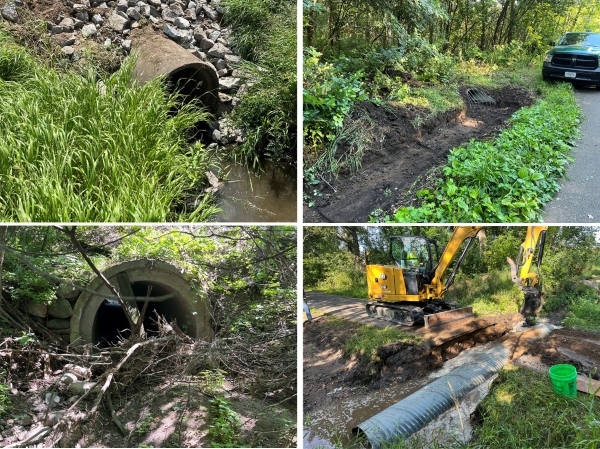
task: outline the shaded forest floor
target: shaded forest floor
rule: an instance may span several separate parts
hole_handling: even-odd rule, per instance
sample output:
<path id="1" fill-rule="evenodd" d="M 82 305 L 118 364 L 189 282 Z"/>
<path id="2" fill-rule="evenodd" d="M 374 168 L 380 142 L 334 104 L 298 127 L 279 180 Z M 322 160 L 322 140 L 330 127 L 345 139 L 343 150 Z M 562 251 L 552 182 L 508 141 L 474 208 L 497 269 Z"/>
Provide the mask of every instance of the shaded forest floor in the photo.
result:
<path id="1" fill-rule="evenodd" d="M 279 392 L 254 391 L 256 386 L 215 369 L 199 369 L 199 361 L 212 352 L 210 346 L 202 342 L 190 343 L 171 335 L 141 342 L 137 349 L 131 349 L 136 345 L 130 342 L 94 353 L 79 353 L 41 346 L 32 338 L 24 344 L 22 339 L 9 337 L 0 340 L 0 371 L 6 376 L 8 411 L 0 416 L 0 445 L 4 447 L 12 445 L 34 447 L 212 447 L 226 445 L 245 447 L 285 447 L 295 444 L 296 409 L 294 400 L 282 400 Z M 106 381 L 110 386 L 105 393 L 99 391 Z M 115 373 L 109 382 L 110 372 Z"/>
<path id="2" fill-rule="evenodd" d="M 304 222 L 367 222 L 371 213 L 383 213 L 393 208 L 417 204 L 416 191 L 430 187 L 441 175 L 440 170 L 445 163 L 450 150 L 472 139 L 483 140 L 493 137 L 507 126 L 506 120 L 517 110 L 533 103 L 535 97 L 533 92 L 519 85 L 509 85 L 498 89 L 477 89 L 495 99 L 495 105 L 475 104 L 470 102 L 466 93 L 467 86 L 463 86 L 460 91 L 466 105 L 463 109 L 453 110 L 424 120 L 422 124 L 415 126 L 423 112 L 415 107 L 378 106 L 367 102 L 358 104 L 353 118 L 357 120 L 361 116 L 369 117 L 370 129 L 366 130 L 370 138 L 370 142 L 362 160 L 362 167 L 358 173 L 342 172 L 337 178 L 331 177 L 315 187 L 320 193 L 315 196 L 315 203 L 311 208 L 304 204 Z M 345 149 L 343 142 L 337 151 L 342 153 Z"/>

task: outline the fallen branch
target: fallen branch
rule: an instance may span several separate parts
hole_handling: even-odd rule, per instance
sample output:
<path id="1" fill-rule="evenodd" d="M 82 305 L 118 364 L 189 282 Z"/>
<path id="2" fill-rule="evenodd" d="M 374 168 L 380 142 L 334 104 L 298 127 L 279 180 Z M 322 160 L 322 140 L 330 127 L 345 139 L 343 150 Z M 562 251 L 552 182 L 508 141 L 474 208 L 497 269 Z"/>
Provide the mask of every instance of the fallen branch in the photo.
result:
<path id="1" fill-rule="evenodd" d="M 127 436 L 127 432 L 124 426 L 119 419 L 114 409 L 111 398 L 110 393 L 107 393 L 106 396 L 107 403 L 111 414 L 111 417 L 119 429 L 122 435 L 125 437 Z"/>

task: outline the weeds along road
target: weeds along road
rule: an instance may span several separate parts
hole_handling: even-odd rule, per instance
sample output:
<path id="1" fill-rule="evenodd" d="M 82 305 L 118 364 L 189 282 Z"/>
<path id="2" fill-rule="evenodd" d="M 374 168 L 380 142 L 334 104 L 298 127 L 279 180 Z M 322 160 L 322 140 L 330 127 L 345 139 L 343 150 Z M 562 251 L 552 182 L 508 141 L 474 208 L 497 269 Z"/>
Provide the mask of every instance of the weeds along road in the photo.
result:
<path id="1" fill-rule="evenodd" d="M 581 138 L 571 154 L 575 160 L 568 168 L 566 178 L 561 184 L 561 189 L 551 202 L 546 205 L 542 221 L 549 223 L 561 223 L 565 222 L 578 223 L 596 223 L 600 221 L 600 131 L 600 91 L 593 88 L 575 89 L 575 96 L 582 109 L 583 117 L 581 128 Z"/>

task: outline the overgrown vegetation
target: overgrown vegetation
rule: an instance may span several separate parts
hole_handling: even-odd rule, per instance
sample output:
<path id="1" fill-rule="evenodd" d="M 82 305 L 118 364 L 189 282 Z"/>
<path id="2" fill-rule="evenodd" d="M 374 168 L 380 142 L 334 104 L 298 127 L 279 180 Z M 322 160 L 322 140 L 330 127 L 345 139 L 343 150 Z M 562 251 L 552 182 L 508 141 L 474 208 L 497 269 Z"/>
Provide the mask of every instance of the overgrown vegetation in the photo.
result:
<path id="1" fill-rule="evenodd" d="M 435 191 L 421 190 L 416 195 L 422 199 L 421 207 L 403 207 L 396 211 L 391 220 L 398 222 L 535 222 L 540 220 L 543 207 L 560 188 L 558 181 L 566 173 L 566 164 L 572 160 L 568 155 L 578 132 L 579 118 L 579 109 L 572 94 L 570 85 L 540 86 L 545 95 L 535 105 L 517 111 L 509 121 L 512 125 L 492 141 L 479 142 L 475 141 L 451 151 L 443 171 L 444 177 Z"/>
<path id="2" fill-rule="evenodd" d="M 129 429 L 142 444 L 149 444 L 159 428 L 169 428 L 177 418 L 167 443 L 181 448 L 193 441 L 198 448 L 197 433 L 187 432 L 186 420 L 200 419 L 206 423 L 205 433 L 213 426 L 209 440 L 220 446 L 284 447 L 291 445 L 295 433 L 296 343 L 296 236 L 294 227 L 170 227 L 76 227 L 78 239 L 97 267 L 104 269 L 119 262 L 142 257 L 167 261 L 177 266 L 189 276 L 191 286 L 209 300 L 210 323 L 216 337 L 211 341 L 195 341 L 162 328 L 159 338 L 135 337 L 97 351 L 103 367 L 95 372 L 93 380 L 103 384 L 114 369 L 114 381 L 107 384 L 119 414 L 134 413 L 127 421 L 136 425 Z M 58 289 L 71 284 L 86 286 L 93 275 L 76 251 L 66 233 L 54 227 L 9 227 L 6 236 L 5 254 L 0 309 L 0 319 L 3 324 L 3 349 L 0 358 L 0 387 L 7 383 L 20 392 L 12 401 L 17 411 L 29 407 L 30 382 L 48 365 L 61 370 L 66 361 L 74 360 L 86 367 L 90 360 L 70 350 L 61 339 L 19 310 L 25 302 L 47 303 L 56 297 Z M 78 410 L 93 422 L 103 393 L 92 393 L 97 397 L 94 407 L 88 402 L 78 404 Z M 78 441 L 79 417 L 65 412 L 73 427 L 63 441 Z M 221 397 L 214 419 L 209 418 L 207 397 Z M 245 419 L 252 418 L 252 429 L 235 426 L 231 418 L 242 414 Z M 176 400 L 161 398 L 176 389 Z M 52 354 L 39 364 L 40 353 Z M 88 432 L 86 438 L 101 438 L 99 434 Z M 0 405 L 11 405 L 3 401 L 0 389 Z M 168 414 L 161 407 L 169 403 Z M 25 368 L 33 375 L 24 376 Z"/>
<path id="3" fill-rule="evenodd" d="M 304 1 L 304 119 L 305 203 L 310 206 L 317 202 L 310 182 L 320 175 L 337 176 L 341 170 L 352 173 L 359 170 L 365 150 L 381 143 L 381 135 L 371 133 L 371 127 L 364 126 L 365 118 L 361 101 L 369 101 L 392 112 L 401 106 L 413 115 L 411 122 L 417 136 L 427 120 L 446 111 L 464 106 L 458 90 L 461 85 L 491 88 L 516 84 L 543 91 L 549 107 L 543 102 L 513 117 L 514 133 L 536 134 L 531 140 L 519 139 L 510 131 L 493 144 L 472 142 L 464 148 L 456 149 L 450 158 L 438 191 L 420 191 L 421 208 L 400 209 L 389 221 L 420 222 L 486 221 L 491 222 L 536 221 L 541 207 L 556 190 L 555 180 L 564 174 L 564 165 L 577 123 L 578 114 L 570 90 L 542 85 L 540 73 L 541 58 L 549 41 L 557 39 L 563 32 L 591 28 L 599 24 L 597 2 L 566 1 L 518 2 L 514 0 L 441 2 L 427 0 L 414 3 L 369 2 L 360 0 L 348 5 L 336 0 Z M 511 155 L 488 167 L 503 184 L 516 183 L 516 188 L 494 188 L 498 183 L 482 186 L 460 158 L 462 154 L 476 155 L 474 165 L 480 166 L 490 148 L 505 154 L 508 148 Z M 566 120 L 556 128 L 561 137 L 554 139 L 555 129 L 541 126 L 555 117 Z M 552 161 L 547 171 L 543 168 L 529 149 L 543 147 L 541 162 Z M 534 161 L 534 167 L 515 165 Z M 532 126 L 517 125 L 521 122 L 533 121 Z M 560 104 L 559 113 L 553 108 L 553 104 Z"/>
<path id="4" fill-rule="evenodd" d="M 232 410 L 229 402 L 224 397 L 217 397 L 211 401 L 211 410 L 212 422 L 209 429 L 209 434 L 212 438 L 211 447 L 239 447 L 244 445 L 240 437 L 240 429 L 243 423 L 236 412 Z"/>
<path id="5" fill-rule="evenodd" d="M 248 87 L 240 96 L 240 101 L 231 117 L 237 125 L 246 131 L 246 141 L 235 151 L 240 157 L 258 166 L 260 157 L 276 161 L 296 162 L 296 91 L 297 87 L 296 62 L 296 2 L 291 0 L 224 0 L 222 3 L 226 10 L 225 20 L 232 30 L 232 43 L 246 60 L 240 66 L 242 76 L 249 82 Z"/>
<path id="6" fill-rule="evenodd" d="M 11 407 L 11 401 L 9 395 L 10 390 L 9 386 L 4 383 L 0 379 L 0 417 L 3 417 L 7 413 L 8 413 Z"/>
<path id="7" fill-rule="evenodd" d="M 3 221 L 108 222 L 124 221 L 159 222 L 176 220 L 205 221 L 217 212 L 209 195 L 202 194 L 188 204 L 185 199 L 205 182 L 205 173 L 212 165 L 210 153 L 199 143 L 189 145 L 186 139 L 191 135 L 195 124 L 207 119 L 207 115 L 194 104 L 182 106 L 176 116 L 170 112 L 178 103 L 176 96 L 168 93 L 160 78 L 139 88 L 132 80 L 133 59 L 127 60 L 117 72 L 109 76 L 101 76 L 90 66 L 83 76 L 73 71 L 60 71 L 47 67 L 38 61 L 23 48 L 12 43 L 3 33 L 0 37 L 0 107 L 2 111 L 0 153 L 0 175 L 3 179 L 0 200 L 0 217 Z"/>

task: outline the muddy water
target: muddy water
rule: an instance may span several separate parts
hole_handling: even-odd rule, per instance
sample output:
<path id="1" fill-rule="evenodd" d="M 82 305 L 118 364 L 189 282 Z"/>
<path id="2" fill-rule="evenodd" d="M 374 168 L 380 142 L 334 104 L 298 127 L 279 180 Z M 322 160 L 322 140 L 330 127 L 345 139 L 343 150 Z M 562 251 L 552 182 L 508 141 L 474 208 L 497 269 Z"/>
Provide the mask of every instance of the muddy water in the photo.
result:
<path id="1" fill-rule="evenodd" d="M 353 396 L 343 398 L 322 409 L 311 411 L 305 419 L 305 428 L 303 445 L 304 449 L 321 448 L 348 447 L 353 438 L 352 429 L 357 425 L 430 383 L 431 379 L 423 378 L 421 379 L 414 379 L 400 385 L 367 393 L 361 393 L 359 388 L 354 388 L 349 392 Z M 327 393 L 332 395 L 349 393 L 341 389 Z"/>
<path id="2" fill-rule="evenodd" d="M 354 437 L 351 430 L 357 425 L 408 396 L 459 366 L 469 362 L 472 358 L 488 351 L 496 345 L 493 341 L 482 345 L 465 350 L 456 357 L 445 362 L 443 367 L 420 379 L 414 379 L 397 386 L 386 388 L 366 394 L 361 394 L 358 388 L 350 390 L 351 397 L 343 398 L 322 409 L 310 411 L 304 437 L 304 448 L 324 448 L 347 447 Z M 497 376 L 493 376 L 461 400 L 458 407 L 448 411 L 416 433 L 413 437 L 421 442 L 437 440 L 460 441 L 465 442 L 470 440 L 472 429 L 469 422 L 469 417 L 479 403 L 488 394 L 490 382 Z M 328 394 L 341 394 L 345 392 L 334 390 Z"/>
<path id="3" fill-rule="evenodd" d="M 273 164 L 265 165 L 262 172 L 258 171 L 253 171 L 246 166 L 238 164 L 232 164 L 229 168 L 228 182 L 219 190 L 218 199 L 218 206 L 222 209 L 222 213 L 217 216 L 216 221 L 223 222 L 295 222 L 297 210 L 296 181 L 297 177 L 295 168 L 284 167 Z"/>

